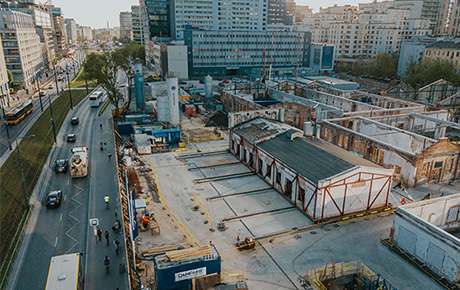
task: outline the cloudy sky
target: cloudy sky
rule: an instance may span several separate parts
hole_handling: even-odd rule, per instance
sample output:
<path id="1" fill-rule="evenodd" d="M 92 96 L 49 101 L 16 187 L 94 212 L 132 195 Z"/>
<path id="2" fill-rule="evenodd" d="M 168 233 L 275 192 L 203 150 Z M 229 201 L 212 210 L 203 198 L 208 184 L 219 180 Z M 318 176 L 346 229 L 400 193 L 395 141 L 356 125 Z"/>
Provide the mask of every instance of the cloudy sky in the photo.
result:
<path id="1" fill-rule="evenodd" d="M 119 26 L 119 11 L 129 11 L 131 5 L 136 5 L 140 2 L 137 0 L 77 0 L 52 0 L 52 3 L 56 6 L 61 7 L 65 17 L 68 18 L 74 18 L 78 24 L 95 28 L 107 27 L 107 22 L 109 22 L 110 27 Z M 297 4 L 302 5 L 308 5 L 316 11 L 321 7 L 328 7 L 335 4 L 342 5 L 349 4 L 356 5 L 357 3 L 370 2 L 372 0 L 296 0 Z"/>

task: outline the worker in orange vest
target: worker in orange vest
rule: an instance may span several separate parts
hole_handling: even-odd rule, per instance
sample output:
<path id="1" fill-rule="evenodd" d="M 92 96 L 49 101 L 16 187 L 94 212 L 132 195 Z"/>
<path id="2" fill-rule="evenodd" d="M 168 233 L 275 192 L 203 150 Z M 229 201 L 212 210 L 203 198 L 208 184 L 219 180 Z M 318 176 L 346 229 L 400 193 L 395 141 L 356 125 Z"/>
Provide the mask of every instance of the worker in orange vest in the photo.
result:
<path id="1" fill-rule="evenodd" d="M 405 197 L 403 197 L 401 201 L 401 203 L 403 206 L 406 202 Z"/>

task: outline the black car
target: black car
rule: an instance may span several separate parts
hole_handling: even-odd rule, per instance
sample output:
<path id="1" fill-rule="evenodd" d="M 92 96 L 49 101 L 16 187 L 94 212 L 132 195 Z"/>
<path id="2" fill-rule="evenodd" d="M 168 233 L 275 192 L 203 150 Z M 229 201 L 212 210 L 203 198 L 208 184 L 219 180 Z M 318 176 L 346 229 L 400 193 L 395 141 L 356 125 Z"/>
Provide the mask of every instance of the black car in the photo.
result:
<path id="1" fill-rule="evenodd" d="M 66 140 L 68 143 L 72 142 L 76 142 L 76 135 L 74 134 L 68 134 Z"/>
<path id="2" fill-rule="evenodd" d="M 45 203 L 47 208 L 53 207 L 57 207 L 61 205 L 62 201 L 62 191 L 60 190 L 56 191 L 51 191 L 47 196 L 46 203 Z"/>
<path id="3" fill-rule="evenodd" d="M 62 172 L 67 172 L 68 170 L 68 160 L 66 159 L 59 159 L 55 161 L 55 171 L 59 173 Z"/>
<path id="4" fill-rule="evenodd" d="M 77 117 L 72 117 L 71 121 L 71 125 L 78 125 L 79 123 L 79 118 Z"/>

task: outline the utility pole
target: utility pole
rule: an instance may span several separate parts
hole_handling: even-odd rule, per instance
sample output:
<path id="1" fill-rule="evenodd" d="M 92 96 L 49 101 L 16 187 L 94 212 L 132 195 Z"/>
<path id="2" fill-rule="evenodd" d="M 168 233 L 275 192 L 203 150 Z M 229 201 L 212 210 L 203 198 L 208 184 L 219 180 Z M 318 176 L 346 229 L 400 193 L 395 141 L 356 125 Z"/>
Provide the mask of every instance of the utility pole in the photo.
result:
<path id="1" fill-rule="evenodd" d="M 52 126 L 53 128 L 54 141 L 56 144 L 56 132 L 54 118 L 52 109 L 52 105 L 49 93 L 48 95 L 49 105 L 51 117 Z"/>

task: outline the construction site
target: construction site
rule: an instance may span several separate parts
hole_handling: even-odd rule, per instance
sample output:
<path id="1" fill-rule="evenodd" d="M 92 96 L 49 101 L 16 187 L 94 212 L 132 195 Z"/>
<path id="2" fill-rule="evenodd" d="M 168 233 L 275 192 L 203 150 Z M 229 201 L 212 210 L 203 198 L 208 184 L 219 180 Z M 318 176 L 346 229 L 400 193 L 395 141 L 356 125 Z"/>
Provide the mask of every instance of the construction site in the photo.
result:
<path id="1" fill-rule="evenodd" d="M 414 102 L 352 90 L 343 90 L 322 85 L 318 80 L 303 85 L 287 81 L 268 87 L 260 82 L 246 84 L 233 82 L 221 89 L 220 95 L 212 97 L 212 80 L 205 81 L 204 97 L 185 97 L 185 92 L 175 89 L 178 80 L 167 80 L 153 102 L 153 107 L 147 121 L 138 114 L 118 124 L 117 138 L 120 193 L 132 289 L 308 289 L 458 289 L 460 273 L 456 262 L 459 256 L 458 237 L 460 201 L 456 198 L 459 148 L 452 138 L 445 138 L 447 132 L 453 132 L 458 128 L 447 111 L 427 111 L 425 106 Z M 418 201 L 434 212 L 427 220 L 443 232 L 426 238 L 402 222 L 412 220 L 413 227 L 428 228 L 418 219 L 427 217 L 415 208 Z M 170 98 L 169 106 L 160 105 L 160 98 Z M 445 251 L 445 259 L 432 258 Z M 429 239 L 434 246 L 425 246 Z M 427 256 L 421 253 L 429 248 Z"/>

